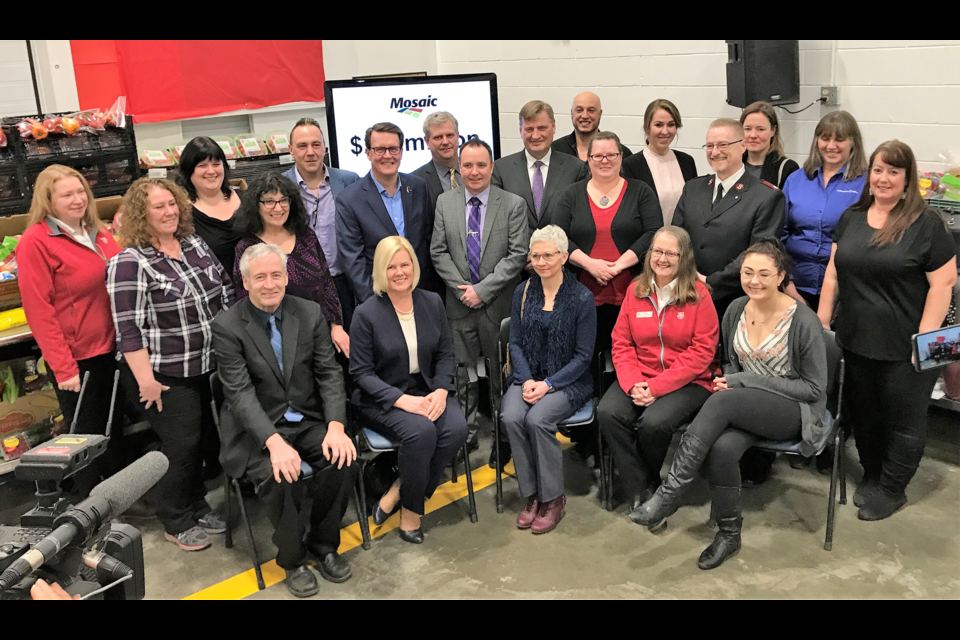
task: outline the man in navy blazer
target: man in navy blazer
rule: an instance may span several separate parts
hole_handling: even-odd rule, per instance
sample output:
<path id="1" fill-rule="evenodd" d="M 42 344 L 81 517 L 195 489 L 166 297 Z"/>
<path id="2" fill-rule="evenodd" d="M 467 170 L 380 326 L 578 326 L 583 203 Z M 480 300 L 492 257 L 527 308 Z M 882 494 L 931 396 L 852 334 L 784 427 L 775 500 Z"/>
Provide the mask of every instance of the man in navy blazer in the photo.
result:
<path id="1" fill-rule="evenodd" d="M 421 287 L 434 291 L 438 290 L 430 260 L 430 239 L 432 234 L 434 214 L 430 207 L 426 181 L 416 176 L 399 172 L 404 140 L 402 129 L 391 123 L 378 123 L 367 130 L 365 136 L 366 154 L 371 163 L 371 171 L 364 177 L 346 188 L 336 199 L 336 221 L 337 243 L 340 265 L 346 276 L 358 305 L 372 295 L 372 268 L 376 246 L 385 236 L 399 235 L 405 237 L 414 248 L 421 270 Z"/>
<path id="2" fill-rule="evenodd" d="M 349 332 L 353 309 L 355 305 L 353 295 L 339 262 L 336 237 L 336 210 L 335 199 L 347 186 L 359 181 L 359 176 L 354 172 L 328 167 L 322 162 L 326 152 L 324 137 L 319 123 L 311 118 L 302 118 L 294 125 L 290 135 L 290 150 L 296 164 L 283 174 L 297 186 L 309 217 L 309 223 L 317 237 L 326 259 L 337 290 L 343 312 L 344 330 Z"/>

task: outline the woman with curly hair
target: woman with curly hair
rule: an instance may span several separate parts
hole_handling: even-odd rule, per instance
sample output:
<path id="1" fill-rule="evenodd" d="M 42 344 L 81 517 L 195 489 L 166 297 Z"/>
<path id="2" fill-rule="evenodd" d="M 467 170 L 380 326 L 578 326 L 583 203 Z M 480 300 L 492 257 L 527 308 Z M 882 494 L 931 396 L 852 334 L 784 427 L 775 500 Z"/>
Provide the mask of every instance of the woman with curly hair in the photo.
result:
<path id="1" fill-rule="evenodd" d="M 245 193 L 240 209 L 234 217 L 236 228 L 242 239 L 236 244 L 233 277 L 238 299 L 247 295 L 239 268 L 240 258 L 246 249 L 258 243 L 275 244 L 288 255 L 287 268 L 289 283 L 286 289 L 287 294 L 313 301 L 319 304 L 331 329 L 331 338 L 337 351 L 349 357 L 349 339 L 343 327 L 343 315 L 335 284 L 329 270 L 325 255 L 315 234 L 309 226 L 308 214 L 295 184 L 278 172 L 268 172 L 254 180 Z"/>
<path id="2" fill-rule="evenodd" d="M 169 471 L 157 485 L 158 503 L 157 514 L 164 526 L 167 538 L 189 552 L 210 547 L 209 533 L 225 533 L 227 523 L 207 505 L 202 479 L 202 445 L 205 427 L 213 424 L 210 408 L 209 374 L 215 369 L 211 324 L 215 316 L 232 302 L 232 290 L 224 269 L 207 244 L 194 233 L 188 197 L 184 189 L 165 179 L 142 178 L 134 183 L 123 198 L 123 223 L 119 232 L 124 250 L 108 262 L 107 281 L 117 338 L 118 360 L 122 355 L 121 374 L 127 394 L 143 402 L 145 415 L 161 440 L 161 450 L 169 460 Z"/>

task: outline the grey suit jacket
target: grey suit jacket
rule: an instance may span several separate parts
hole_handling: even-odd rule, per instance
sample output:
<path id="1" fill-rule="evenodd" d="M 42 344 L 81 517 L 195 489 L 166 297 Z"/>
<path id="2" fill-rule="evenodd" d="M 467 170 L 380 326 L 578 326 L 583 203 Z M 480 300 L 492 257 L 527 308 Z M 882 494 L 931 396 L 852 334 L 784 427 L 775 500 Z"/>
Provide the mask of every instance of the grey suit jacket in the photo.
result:
<path id="1" fill-rule="evenodd" d="M 266 331 L 256 314 L 250 298 L 245 298 L 217 317 L 213 324 L 213 346 L 217 355 L 218 373 L 223 385 L 225 399 L 221 416 L 221 463 L 229 475 L 237 478 L 246 470 L 249 455 L 264 448 L 266 439 L 278 432 L 275 426 L 289 407 L 326 426 L 331 420 L 347 425 L 345 392 L 341 368 L 336 362 L 329 327 L 317 303 L 292 296 L 285 296 L 281 304 L 282 312 L 281 336 L 284 365 L 281 371 Z"/>
<path id="2" fill-rule="evenodd" d="M 527 220 L 531 231 L 552 224 L 552 209 L 560 193 L 568 186 L 588 177 L 587 165 L 577 157 L 557 152 L 551 153 L 551 162 L 547 175 L 541 207 L 541 217 L 537 220 L 525 152 L 521 151 L 495 161 L 492 185 L 519 196 L 524 199 L 528 207 Z"/>
<path id="3" fill-rule="evenodd" d="M 530 233 L 527 223 L 527 206 L 520 197 L 491 185 L 481 238 L 480 282 L 474 285 L 475 292 L 483 300 L 485 313 L 496 323 L 511 313 L 512 293 L 519 281 L 519 276 L 526 263 Z M 467 238 L 466 203 L 471 194 L 464 188 L 441 195 L 437 203 L 431 247 L 431 256 L 435 269 L 447 286 L 446 305 L 448 317 L 455 319 L 466 317 L 473 310 L 459 301 L 463 293 L 457 286 L 471 284 L 466 242 Z"/>
<path id="4" fill-rule="evenodd" d="M 412 174 L 425 180 L 427 184 L 431 211 L 435 210 L 438 198 L 444 193 L 436 167 L 432 159 L 424 165 L 412 172 Z"/>
<path id="5" fill-rule="evenodd" d="M 781 191 L 768 183 L 763 183 L 746 171 L 734 187 L 724 195 L 716 207 L 711 207 L 715 175 L 708 175 L 686 182 L 671 224 L 684 228 L 690 235 L 698 272 L 707 277 L 715 301 L 743 296 L 737 259 L 750 245 L 762 238 L 781 238 L 784 220 L 785 198 Z"/>

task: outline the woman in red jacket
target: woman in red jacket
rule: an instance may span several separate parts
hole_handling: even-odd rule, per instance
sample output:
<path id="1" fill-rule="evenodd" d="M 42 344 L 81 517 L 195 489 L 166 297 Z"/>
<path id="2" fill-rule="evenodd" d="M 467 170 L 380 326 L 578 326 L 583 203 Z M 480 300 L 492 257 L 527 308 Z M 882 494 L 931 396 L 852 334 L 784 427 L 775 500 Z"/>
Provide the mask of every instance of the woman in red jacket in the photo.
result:
<path id="1" fill-rule="evenodd" d="M 51 165 L 41 172 L 36 181 L 26 229 L 16 249 L 19 285 L 27 321 L 56 384 L 56 393 L 67 425 L 74 419 L 83 374 L 90 374 L 77 426 L 78 433 L 105 433 L 109 410 L 115 366 L 115 334 L 109 297 L 105 286 L 106 262 L 121 250 L 98 217 L 93 195 L 87 182 L 77 170 L 60 165 Z"/>
<path id="2" fill-rule="evenodd" d="M 674 226 L 660 228 L 653 238 L 641 273 L 633 282 L 631 295 L 626 295 L 612 335 L 612 356 L 618 382 L 607 390 L 598 407 L 600 429 L 609 447 L 634 510 L 653 494 L 660 482 L 659 474 L 674 432 L 693 418 L 712 392 L 714 374 L 710 368 L 716 356 L 719 334 L 718 316 L 706 287 L 698 281 L 690 237 L 684 229 Z"/>

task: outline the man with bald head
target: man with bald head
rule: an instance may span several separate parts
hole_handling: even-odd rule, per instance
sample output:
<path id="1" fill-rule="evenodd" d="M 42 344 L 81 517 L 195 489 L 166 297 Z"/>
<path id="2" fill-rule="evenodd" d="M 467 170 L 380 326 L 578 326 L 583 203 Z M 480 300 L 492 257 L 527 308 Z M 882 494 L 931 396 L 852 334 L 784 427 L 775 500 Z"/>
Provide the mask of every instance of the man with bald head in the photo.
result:
<path id="1" fill-rule="evenodd" d="M 562 153 L 577 156 L 583 161 L 587 161 L 587 152 L 589 144 L 598 130 L 602 113 L 600 99 L 594 92 L 586 91 L 575 96 L 571 108 L 571 119 L 575 130 L 568 135 L 557 139 L 552 144 L 553 150 Z M 621 144 L 623 159 L 632 155 L 633 151 Z"/>

